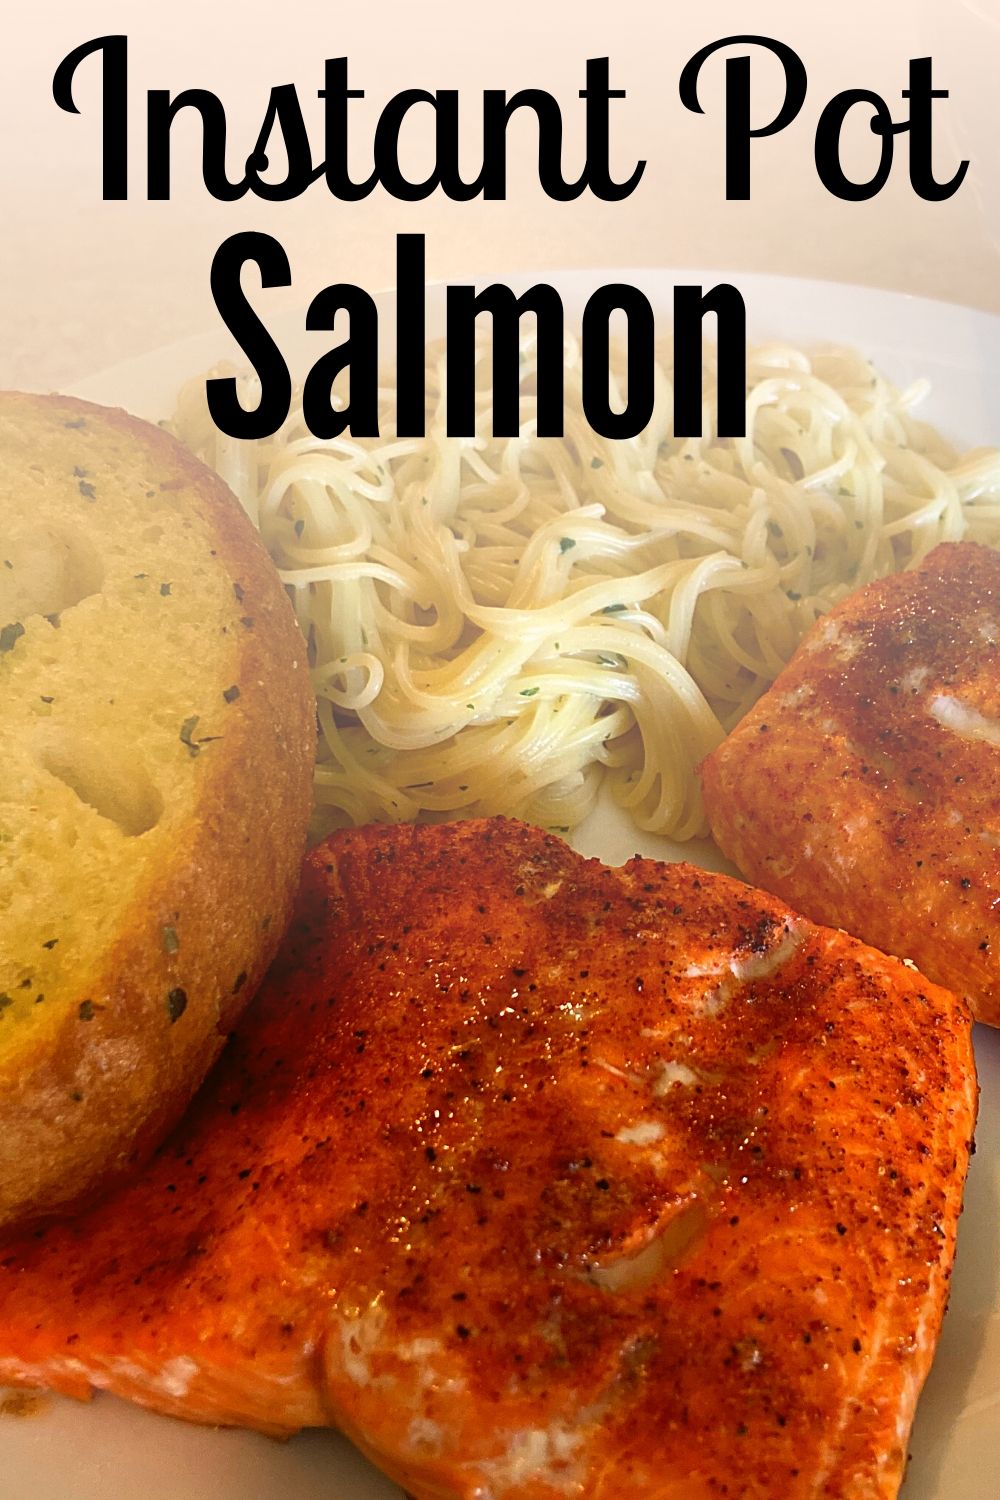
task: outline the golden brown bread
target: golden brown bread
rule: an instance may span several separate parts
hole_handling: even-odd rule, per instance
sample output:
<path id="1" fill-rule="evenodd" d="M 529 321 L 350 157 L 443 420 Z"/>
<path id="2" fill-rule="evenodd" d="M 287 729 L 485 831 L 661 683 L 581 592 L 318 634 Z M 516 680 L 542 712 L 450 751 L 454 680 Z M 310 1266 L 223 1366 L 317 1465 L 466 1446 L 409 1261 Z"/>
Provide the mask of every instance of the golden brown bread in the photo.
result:
<path id="1" fill-rule="evenodd" d="M 287 923 L 305 840 L 314 746 L 313 705 L 304 645 L 277 576 L 251 525 L 226 487 L 168 435 L 125 414 L 65 398 L 3 393 L 0 397 L 0 1039 L 0 1225 L 51 1213 L 91 1195 L 151 1149 L 185 1107 L 260 979 Z"/>
<path id="2" fill-rule="evenodd" d="M 926 976 L 968 998 L 978 1019 L 1000 1025 L 1000 941 L 996 928 L 1000 883 L 1000 552 L 974 543 L 940 544 L 914 571 L 877 581 L 846 599 L 817 624 L 776 682 L 700 770 L 713 836 L 746 876 L 817 921 L 841 927 L 883 950 L 913 960 Z"/>

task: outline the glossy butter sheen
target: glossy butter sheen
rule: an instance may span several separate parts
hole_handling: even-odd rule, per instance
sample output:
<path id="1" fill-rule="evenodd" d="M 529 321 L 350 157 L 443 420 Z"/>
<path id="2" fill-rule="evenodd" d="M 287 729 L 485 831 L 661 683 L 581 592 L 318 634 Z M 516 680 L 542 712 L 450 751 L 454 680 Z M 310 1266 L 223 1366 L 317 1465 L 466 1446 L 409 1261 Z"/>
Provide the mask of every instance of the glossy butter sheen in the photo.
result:
<path id="1" fill-rule="evenodd" d="M 967 1013 L 951 995 L 841 933 L 816 928 L 772 898 L 691 867 L 636 860 L 619 870 L 582 860 L 561 841 L 520 824 L 500 820 L 435 827 L 377 827 L 336 835 L 309 857 L 294 925 L 278 962 L 190 1115 L 141 1180 L 81 1219 L 5 1246 L 0 1267 L 0 1380 L 42 1383 L 79 1396 L 100 1385 L 175 1415 L 277 1431 L 336 1423 L 415 1496 L 475 1500 L 661 1500 L 715 1496 L 894 1496 L 901 1477 L 909 1426 L 943 1311 L 976 1098 Z"/>

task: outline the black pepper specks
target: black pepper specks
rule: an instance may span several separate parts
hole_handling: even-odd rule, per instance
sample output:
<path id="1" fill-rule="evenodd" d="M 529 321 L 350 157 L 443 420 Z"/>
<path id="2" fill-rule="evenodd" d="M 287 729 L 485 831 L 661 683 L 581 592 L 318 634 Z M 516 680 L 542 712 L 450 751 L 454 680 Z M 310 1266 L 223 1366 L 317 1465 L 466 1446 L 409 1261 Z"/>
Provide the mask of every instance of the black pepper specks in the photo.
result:
<path id="1" fill-rule="evenodd" d="M 79 1004 L 78 1014 L 80 1021 L 89 1022 L 94 1018 L 95 1012 L 95 1007 L 92 1000 L 88 999 Z"/>
<path id="2" fill-rule="evenodd" d="M 188 1002 L 186 991 L 180 987 L 175 987 L 168 992 L 166 999 L 166 1010 L 171 1025 L 175 1024 L 185 1012 Z"/>
<path id="3" fill-rule="evenodd" d="M 18 641 L 25 633 L 25 628 L 21 622 L 14 622 L 0 628 L 0 655 L 12 650 Z"/>
<path id="4" fill-rule="evenodd" d="M 234 684 L 225 690 L 222 696 L 227 704 L 231 704 L 240 698 L 240 690 L 239 686 Z"/>

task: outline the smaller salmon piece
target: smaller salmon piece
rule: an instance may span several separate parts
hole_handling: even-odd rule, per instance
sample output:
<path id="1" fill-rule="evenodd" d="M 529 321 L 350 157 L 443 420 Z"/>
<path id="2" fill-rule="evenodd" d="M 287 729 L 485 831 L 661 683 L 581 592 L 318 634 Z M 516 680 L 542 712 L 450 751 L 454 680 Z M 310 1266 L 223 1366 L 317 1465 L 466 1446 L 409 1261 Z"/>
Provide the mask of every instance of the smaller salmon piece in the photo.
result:
<path id="1" fill-rule="evenodd" d="M 1000 551 L 974 543 L 940 544 L 915 570 L 879 580 L 845 599 L 813 628 L 771 688 L 700 769 L 712 836 L 745 876 L 819 922 L 843 928 L 883 951 L 911 960 L 931 979 L 967 998 L 978 1020 L 1000 1024 Z"/>
<path id="2" fill-rule="evenodd" d="M 49 1386 L 80 1397 L 99 1386 L 179 1417 L 285 1432 L 307 1425 L 338 1425 L 418 1500 L 892 1500 L 902 1479 L 909 1428 L 943 1314 L 977 1097 L 966 1008 L 913 971 L 725 876 L 641 859 L 610 869 L 536 829 L 501 819 L 430 827 L 374 827 L 335 835 L 308 858 L 295 921 L 276 964 L 186 1121 L 140 1179 L 79 1219 L 7 1243 L 0 1251 L 0 1381 Z"/>

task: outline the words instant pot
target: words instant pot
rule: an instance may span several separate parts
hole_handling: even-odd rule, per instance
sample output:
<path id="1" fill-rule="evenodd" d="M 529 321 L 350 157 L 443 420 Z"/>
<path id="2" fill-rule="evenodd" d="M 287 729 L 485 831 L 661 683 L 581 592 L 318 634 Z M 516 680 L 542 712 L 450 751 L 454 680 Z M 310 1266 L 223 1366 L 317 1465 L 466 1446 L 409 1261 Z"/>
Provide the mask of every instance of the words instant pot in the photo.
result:
<path id="1" fill-rule="evenodd" d="M 350 175 L 351 103 L 365 92 L 350 85 L 348 58 L 326 59 L 321 89 L 324 159 L 316 161 L 296 85 L 273 86 L 242 176 L 232 179 L 227 168 L 228 124 L 224 104 L 211 90 L 145 91 L 146 198 L 160 201 L 171 197 L 171 131 L 179 115 L 194 112 L 201 120 L 203 185 L 219 201 L 235 201 L 249 194 L 272 201 L 292 200 L 321 182 L 338 201 L 356 202 L 379 190 L 403 201 L 419 201 L 437 193 L 461 202 L 507 198 L 507 129 L 515 114 L 530 113 L 538 124 L 538 183 L 549 198 L 568 203 L 587 194 L 613 205 L 635 192 L 647 168 L 641 159 L 621 181 L 610 169 L 612 108 L 626 93 L 611 86 L 609 58 L 587 59 L 582 101 L 586 147 L 583 169 L 575 178 L 565 176 L 562 105 L 545 89 L 485 90 L 475 106 L 453 89 L 406 88 L 389 99 L 379 114 L 371 145 L 372 171 L 360 180 Z M 517 296 L 504 284 L 446 288 L 447 431 L 452 436 L 474 433 L 476 320 L 485 313 L 493 323 L 493 430 L 499 438 L 517 435 L 519 424 L 519 335 L 522 316 L 534 316 L 537 342 L 537 433 L 562 436 L 564 307 L 556 289 L 542 281 Z M 815 169 L 825 189 L 841 199 L 860 202 L 878 195 L 897 166 L 897 144 L 914 193 L 929 202 L 948 198 L 960 188 L 970 163 L 962 161 L 941 181 L 933 167 L 935 106 L 949 91 L 934 86 L 932 58 L 909 59 L 898 115 L 878 93 L 859 88 L 840 91 L 822 107 L 812 143 Z M 244 409 L 235 377 L 207 379 L 208 406 L 216 426 L 234 438 L 262 438 L 274 434 L 288 415 L 293 385 L 284 356 L 242 288 L 243 269 L 256 265 L 262 289 L 293 284 L 288 256 L 278 239 L 246 230 L 226 238 L 212 260 L 211 288 L 219 313 L 255 370 L 261 395 L 255 408 Z M 733 46 L 748 49 L 725 58 L 723 188 L 728 199 L 749 199 L 754 142 L 789 128 L 808 97 L 805 63 L 787 44 L 769 37 L 744 35 L 713 40 L 683 64 L 677 86 L 682 106 L 700 115 L 699 80 L 716 52 Z M 581 334 L 582 400 L 587 421 L 604 438 L 630 438 L 646 428 L 653 408 L 655 318 L 641 290 L 618 281 L 595 289 L 584 309 Z M 379 436 L 377 305 L 367 291 L 340 281 L 315 294 L 306 312 L 306 328 L 334 332 L 343 313 L 349 335 L 316 361 L 305 379 L 302 411 L 316 437 Z M 674 426 L 678 437 L 702 436 L 703 322 L 715 316 L 718 436 L 745 434 L 746 308 L 740 292 L 730 284 L 676 286 L 673 307 Z M 84 42 L 61 60 L 53 79 L 54 102 L 63 110 L 79 114 L 72 89 L 79 68 L 101 66 L 103 198 L 129 198 L 131 89 L 127 36 L 107 35 Z M 396 431 L 403 438 L 424 435 L 425 244 L 420 234 L 399 234 L 397 238 Z M 880 148 L 876 170 L 866 181 L 853 180 L 843 167 L 841 145 L 845 124 L 855 111 L 865 111 Z M 420 123 L 433 132 L 433 171 L 417 182 L 400 166 L 400 129 L 417 110 Z M 754 60 L 767 52 L 777 59 L 784 74 L 778 112 L 754 124 Z M 614 406 L 609 392 L 610 322 L 615 313 L 627 323 L 627 382 L 623 406 Z M 462 175 L 459 127 L 467 112 L 480 114 L 482 147 L 475 175 Z M 334 397 L 333 382 L 349 374 L 349 398 Z M 271 166 L 276 148 L 285 170 L 279 178 Z"/>

